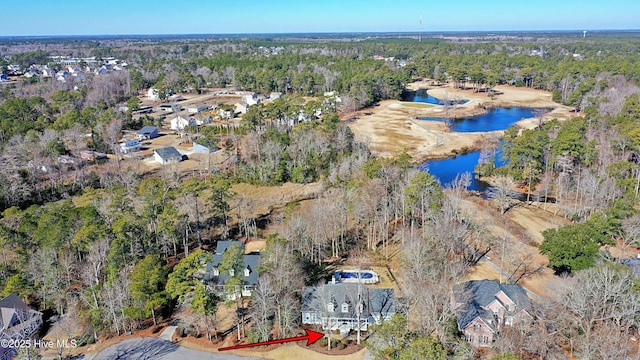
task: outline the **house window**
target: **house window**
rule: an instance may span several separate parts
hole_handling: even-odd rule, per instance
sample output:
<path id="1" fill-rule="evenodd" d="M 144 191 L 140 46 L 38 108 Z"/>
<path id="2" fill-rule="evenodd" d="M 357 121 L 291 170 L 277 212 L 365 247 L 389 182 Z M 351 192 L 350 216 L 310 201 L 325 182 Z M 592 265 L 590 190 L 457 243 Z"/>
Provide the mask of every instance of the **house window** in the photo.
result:
<path id="1" fill-rule="evenodd" d="M 513 319 L 514 318 L 509 316 L 505 318 L 505 324 L 508 325 L 512 325 Z"/>
<path id="2" fill-rule="evenodd" d="M 479 340 L 480 344 L 488 344 L 488 337 L 486 336 L 480 336 Z"/>
<path id="3" fill-rule="evenodd" d="M 334 304 L 331 302 L 330 301 L 327 305 L 328 312 L 334 312 Z"/>
<path id="4" fill-rule="evenodd" d="M 499 314 L 499 309 L 494 309 L 496 308 L 492 309 L 492 311 L 495 317 L 496 316 Z"/>
<path id="5" fill-rule="evenodd" d="M 470 343 L 474 343 L 473 342 L 474 339 L 472 335 L 467 335 L 469 334 L 465 335 L 465 340 Z"/>
<path id="6" fill-rule="evenodd" d="M 481 329 L 481 325 L 479 324 L 474 324 L 473 328 L 475 332 L 476 331 L 479 331 Z"/>
<path id="7" fill-rule="evenodd" d="M 349 305 L 347 303 L 343 303 L 342 306 L 341 311 L 345 313 L 349 311 Z"/>

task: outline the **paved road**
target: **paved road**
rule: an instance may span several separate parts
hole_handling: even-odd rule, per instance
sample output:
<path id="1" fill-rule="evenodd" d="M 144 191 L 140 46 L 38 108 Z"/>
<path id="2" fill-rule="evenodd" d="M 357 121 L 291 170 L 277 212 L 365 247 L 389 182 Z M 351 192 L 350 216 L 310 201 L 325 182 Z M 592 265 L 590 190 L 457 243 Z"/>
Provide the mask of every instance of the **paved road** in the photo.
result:
<path id="1" fill-rule="evenodd" d="M 259 358 L 252 358 L 242 357 L 218 353 L 213 353 L 200 351 L 184 348 L 163 339 L 146 337 L 148 338 L 141 338 L 125 340 L 119 343 L 105 349 L 96 355 L 92 360 L 193 360 L 256 360 Z"/>

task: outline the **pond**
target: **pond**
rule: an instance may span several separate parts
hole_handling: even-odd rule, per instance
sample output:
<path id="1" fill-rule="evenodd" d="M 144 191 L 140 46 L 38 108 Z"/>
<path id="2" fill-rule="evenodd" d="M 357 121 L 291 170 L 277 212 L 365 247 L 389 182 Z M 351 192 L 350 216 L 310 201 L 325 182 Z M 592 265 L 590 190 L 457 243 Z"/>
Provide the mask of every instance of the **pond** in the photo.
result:
<path id="1" fill-rule="evenodd" d="M 462 132 L 485 132 L 499 130 L 504 130 L 518 121 L 525 118 L 530 118 L 534 116 L 536 109 L 530 108 L 513 107 L 511 108 L 496 108 L 488 110 L 485 114 L 453 120 L 451 127 L 451 131 Z M 488 188 L 487 184 L 476 179 L 474 169 L 478 162 L 480 155 L 480 151 L 475 151 L 463 155 L 459 155 L 453 158 L 438 160 L 431 160 L 424 163 L 420 169 L 428 172 L 439 180 L 442 185 L 445 186 L 450 183 L 460 174 L 467 172 L 472 174 L 471 183 L 467 190 L 484 191 Z M 425 90 L 420 90 L 415 93 L 413 100 L 415 102 L 424 102 L 434 104 L 442 104 L 439 100 L 431 96 Z M 440 118 L 423 118 L 419 120 L 432 121 L 445 121 Z M 496 166 L 501 166 L 505 164 L 499 160 L 500 156 L 500 151 L 496 157 Z"/>
<path id="2" fill-rule="evenodd" d="M 478 163 L 480 155 L 480 151 L 475 151 L 461 155 L 458 155 L 454 158 L 450 158 L 438 160 L 429 160 L 420 166 L 420 170 L 428 172 L 438 180 L 442 186 L 446 186 L 455 180 L 458 175 L 467 172 L 472 173 L 471 182 L 467 189 L 470 190 L 484 192 L 490 185 L 475 178 L 475 167 Z M 496 166 L 501 166 L 505 163 L 500 160 L 500 151 L 498 151 L 495 162 Z"/>
<path id="3" fill-rule="evenodd" d="M 451 130 L 457 132 L 483 132 L 501 130 L 505 130 L 516 122 L 526 118 L 534 117 L 537 109 L 531 108 L 511 107 L 513 108 L 498 108 L 488 109 L 485 114 L 457 119 L 452 120 Z M 445 120 L 441 118 L 420 118 L 420 120 L 429 121 L 437 121 L 441 122 Z"/>
<path id="4" fill-rule="evenodd" d="M 428 94 L 427 90 L 417 90 L 414 94 L 412 101 L 414 102 L 418 102 L 439 105 L 444 105 L 445 101 L 436 98 Z M 463 104 L 469 101 L 467 100 L 459 100 L 455 101 L 450 99 L 449 104 L 451 105 L 455 103 L 458 104 Z"/>

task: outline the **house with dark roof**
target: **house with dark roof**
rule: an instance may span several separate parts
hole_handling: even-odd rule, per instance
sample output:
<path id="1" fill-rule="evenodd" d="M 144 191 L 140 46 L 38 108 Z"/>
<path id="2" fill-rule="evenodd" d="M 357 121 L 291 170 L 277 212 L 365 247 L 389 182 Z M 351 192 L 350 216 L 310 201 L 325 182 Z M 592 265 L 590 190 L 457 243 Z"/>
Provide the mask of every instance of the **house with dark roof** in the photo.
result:
<path id="1" fill-rule="evenodd" d="M 454 290 L 454 296 L 458 329 L 463 333 L 466 340 L 474 347 L 487 347 L 491 346 L 500 330 L 505 326 L 512 326 L 518 324 L 528 325 L 533 319 L 532 304 L 524 289 L 520 285 L 501 284 L 493 280 L 474 280 L 457 285 Z"/>
<path id="2" fill-rule="evenodd" d="M 203 279 L 207 285 L 214 293 L 225 296 L 229 299 L 234 299 L 239 295 L 249 297 L 257 284 L 259 276 L 258 269 L 260 262 L 260 253 L 244 254 L 241 274 L 236 274 L 233 268 L 226 272 L 219 268 L 226 251 L 233 246 L 241 247 L 244 253 L 244 246 L 240 241 L 234 240 L 228 240 L 226 241 L 218 241 L 217 247 L 212 260 L 207 263 Z M 242 285 L 233 286 L 233 289 L 227 285 L 227 281 L 232 277 L 241 280 Z"/>
<path id="3" fill-rule="evenodd" d="M 339 330 L 341 334 L 346 335 L 352 330 L 367 331 L 369 324 L 379 324 L 383 321 L 390 319 L 396 312 L 396 301 L 393 288 L 369 288 L 363 284 L 351 283 L 336 283 L 335 278 L 332 282 L 324 285 L 305 288 L 302 295 L 302 324 L 321 325 L 323 330 Z"/>
<path id="4" fill-rule="evenodd" d="M 621 264 L 625 265 L 630 268 L 632 274 L 635 278 L 639 278 L 640 276 L 640 254 L 638 257 L 634 258 L 626 258 L 618 259 L 618 260 Z"/>
<path id="5" fill-rule="evenodd" d="M 137 132 L 136 136 L 138 140 L 146 140 L 155 138 L 159 136 L 158 132 L 158 128 L 155 126 L 145 126 Z"/>
<path id="6" fill-rule="evenodd" d="M 154 157 L 157 162 L 163 165 L 170 163 L 176 162 L 180 162 L 184 156 L 173 147 L 165 147 L 167 148 L 162 148 L 154 150 Z"/>
<path id="7" fill-rule="evenodd" d="M 42 324 L 42 313 L 32 309 L 21 300 L 16 294 L 12 293 L 0 301 L 0 340 L 23 340 L 31 338 L 36 334 Z M 8 360 L 13 358 L 17 352 L 15 348 L 8 348 L 0 347 L 0 360 Z"/>

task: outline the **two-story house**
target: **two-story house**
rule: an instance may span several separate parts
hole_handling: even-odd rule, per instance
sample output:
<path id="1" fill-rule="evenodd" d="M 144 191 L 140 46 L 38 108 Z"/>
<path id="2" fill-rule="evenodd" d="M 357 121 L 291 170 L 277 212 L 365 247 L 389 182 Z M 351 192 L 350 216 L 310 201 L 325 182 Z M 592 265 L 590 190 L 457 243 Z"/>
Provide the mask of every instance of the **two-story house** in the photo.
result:
<path id="1" fill-rule="evenodd" d="M 225 255 L 225 252 L 233 246 L 241 247 L 244 253 L 244 246 L 240 241 L 234 240 L 218 241 L 216 250 L 211 261 L 206 264 L 206 268 L 203 279 L 211 291 L 228 299 L 235 299 L 239 294 L 246 297 L 250 296 L 258 282 L 259 275 L 258 271 L 258 267 L 260 263 L 260 253 L 243 254 L 242 258 L 242 263 L 239 267 L 241 273 L 237 274 L 235 269 L 229 269 L 226 271 L 221 270 L 221 263 Z M 233 277 L 240 280 L 241 285 L 236 285 L 231 288 L 227 285 L 228 280 Z"/>
<path id="2" fill-rule="evenodd" d="M 379 324 L 383 321 L 390 319 L 396 312 L 396 301 L 393 288 L 369 288 L 363 284 L 351 283 L 333 283 L 312 287 L 306 287 L 303 292 L 302 303 L 302 324 L 321 325 L 323 330 L 339 330 L 341 334 L 346 335 L 352 330 L 367 331 L 369 324 Z"/>
<path id="3" fill-rule="evenodd" d="M 533 319 L 532 304 L 524 289 L 520 285 L 501 284 L 492 280 L 474 280 L 457 285 L 454 291 L 454 297 L 458 329 L 463 333 L 466 340 L 474 347 L 488 347 L 492 345 L 498 332 L 505 326 L 512 326 L 518 324 L 529 324 Z"/>
<path id="4" fill-rule="evenodd" d="M 21 300 L 16 294 L 12 293 L 0 301 L 0 339 L 5 340 L 22 340 L 31 338 L 36 334 L 42 324 L 42 313 L 32 309 Z M 8 360 L 13 358 L 16 353 L 16 349 L 12 348 L 6 348 L 0 347 L 0 360 Z"/>

